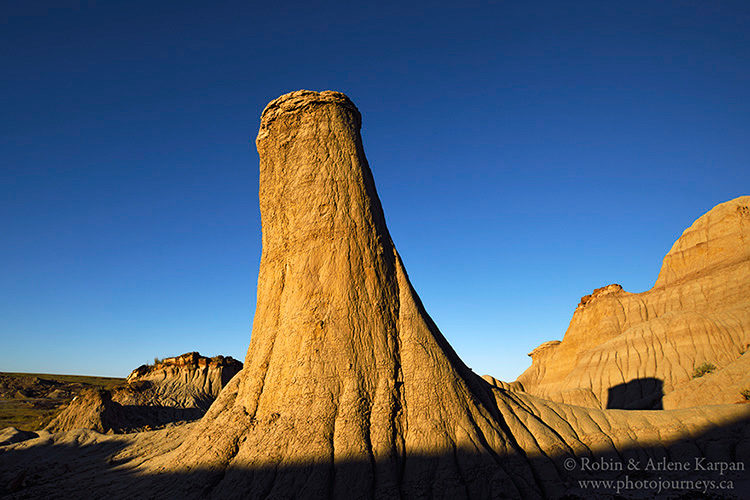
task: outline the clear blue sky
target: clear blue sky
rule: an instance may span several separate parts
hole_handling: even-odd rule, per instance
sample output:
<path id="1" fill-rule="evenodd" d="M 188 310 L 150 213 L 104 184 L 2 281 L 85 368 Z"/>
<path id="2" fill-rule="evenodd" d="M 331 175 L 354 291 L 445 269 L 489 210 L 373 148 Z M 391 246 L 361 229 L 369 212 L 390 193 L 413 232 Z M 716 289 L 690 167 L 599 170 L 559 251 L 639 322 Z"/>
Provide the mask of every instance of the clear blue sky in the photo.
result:
<path id="1" fill-rule="evenodd" d="M 193 351 L 244 358 L 250 337 L 261 240 L 257 201 L 258 159 L 254 144 L 261 110 L 269 100 L 294 89 L 339 90 L 349 95 L 363 113 L 363 140 L 393 237 L 426 308 L 459 354 L 476 371 L 511 380 L 529 365 L 528 352 L 545 340 L 561 339 L 581 295 L 615 281 L 634 293 L 650 288 L 673 241 L 696 218 L 716 204 L 750 192 L 750 2 L 611 2 L 377 3 L 129 1 L 73 2 L 5 2 L 0 12 L 0 109 L 0 370 L 121 376 L 154 357 Z"/>

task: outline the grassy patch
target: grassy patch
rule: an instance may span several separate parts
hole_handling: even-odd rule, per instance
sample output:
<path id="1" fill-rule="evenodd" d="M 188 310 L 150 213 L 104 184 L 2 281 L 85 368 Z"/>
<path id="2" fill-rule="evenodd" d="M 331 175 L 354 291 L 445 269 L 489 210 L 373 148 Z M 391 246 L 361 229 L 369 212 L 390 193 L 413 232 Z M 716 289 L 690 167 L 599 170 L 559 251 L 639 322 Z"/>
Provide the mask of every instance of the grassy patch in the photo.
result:
<path id="1" fill-rule="evenodd" d="M 705 362 L 695 368 L 693 374 L 693 378 L 698 378 L 703 376 L 716 370 L 717 367 L 711 363 Z"/>

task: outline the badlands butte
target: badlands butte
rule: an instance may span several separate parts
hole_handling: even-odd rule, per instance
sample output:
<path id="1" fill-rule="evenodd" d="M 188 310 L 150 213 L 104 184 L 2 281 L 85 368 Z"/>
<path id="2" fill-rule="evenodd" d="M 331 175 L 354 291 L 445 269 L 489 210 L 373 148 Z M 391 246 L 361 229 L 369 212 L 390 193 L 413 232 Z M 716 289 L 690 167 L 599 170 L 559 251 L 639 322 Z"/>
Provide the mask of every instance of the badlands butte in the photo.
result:
<path id="1" fill-rule="evenodd" d="M 271 101 L 262 114 L 257 146 L 260 157 L 260 204 L 263 234 L 256 309 L 250 344 L 243 367 L 221 390 L 201 420 L 156 430 L 108 434 L 67 425 L 37 432 L 37 437 L 0 448 L 0 486 L 5 496 L 21 498 L 134 498 L 562 498 L 619 497 L 744 498 L 750 491 L 750 405 L 741 403 L 743 390 L 749 388 L 750 296 L 750 196 L 720 204 L 688 228 L 666 257 L 654 289 L 634 295 L 613 284 L 583 298 L 562 341 L 546 343 L 531 352 L 532 366 L 514 383 L 476 375 L 460 360 L 423 307 L 391 239 L 360 138 L 361 115 L 343 93 L 298 91 Z M 705 364 L 713 371 L 694 379 L 696 369 Z M 612 484 L 581 483 L 588 480 L 612 480 Z"/>

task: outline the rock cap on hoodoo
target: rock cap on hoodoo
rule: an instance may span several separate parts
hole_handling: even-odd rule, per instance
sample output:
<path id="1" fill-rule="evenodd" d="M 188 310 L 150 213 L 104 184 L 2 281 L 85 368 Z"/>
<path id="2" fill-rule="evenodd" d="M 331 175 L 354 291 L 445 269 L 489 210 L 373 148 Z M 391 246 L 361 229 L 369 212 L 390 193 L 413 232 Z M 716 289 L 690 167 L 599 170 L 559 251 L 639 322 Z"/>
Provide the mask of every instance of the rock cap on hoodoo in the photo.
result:
<path id="1" fill-rule="evenodd" d="M 359 111 L 352 101 L 344 94 L 340 92 L 327 90 L 319 92 L 307 90 L 300 90 L 285 94 L 273 100 L 267 105 L 262 113 L 260 130 L 258 136 L 258 140 L 264 139 L 268 134 L 268 127 L 276 118 L 285 113 L 290 113 L 300 111 L 316 105 L 335 104 L 343 107 L 352 112 L 358 130 L 361 126 L 361 115 Z"/>
<path id="2" fill-rule="evenodd" d="M 127 379 L 128 382 L 135 380 L 148 374 L 156 371 L 171 368 L 179 369 L 181 367 L 196 369 L 205 368 L 225 368 L 233 374 L 239 372 L 242 368 L 242 363 L 229 356 L 218 355 L 210 358 L 203 356 L 198 352 L 190 352 L 178 356 L 165 358 L 152 365 L 142 365 L 131 372 Z"/>
<path id="3" fill-rule="evenodd" d="M 623 287 L 620 285 L 615 283 L 600 288 L 594 289 L 592 293 L 588 295 L 583 296 L 580 301 L 576 309 L 580 309 L 590 302 L 595 299 L 606 295 L 615 294 L 623 291 Z"/>

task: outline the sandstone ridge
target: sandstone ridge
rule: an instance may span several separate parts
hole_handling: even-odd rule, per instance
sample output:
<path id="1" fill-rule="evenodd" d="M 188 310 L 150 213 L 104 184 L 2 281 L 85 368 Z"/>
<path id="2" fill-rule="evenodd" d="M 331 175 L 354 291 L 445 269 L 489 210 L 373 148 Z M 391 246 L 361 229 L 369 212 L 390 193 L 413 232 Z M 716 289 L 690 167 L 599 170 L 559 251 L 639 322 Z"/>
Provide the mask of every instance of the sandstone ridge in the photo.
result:
<path id="1" fill-rule="evenodd" d="M 582 298 L 562 341 L 547 342 L 531 352 L 532 366 L 517 379 L 529 393 L 556 401 L 603 408 L 646 409 L 676 408 L 745 401 L 740 392 L 750 387 L 750 376 L 738 368 L 739 359 L 750 344 L 750 196 L 743 196 L 718 205 L 695 221 L 679 238 L 665 257 L 656 284 L 651 290 L 636 294 L 626 292 L 618 285 L 603 287 Z M 695 382 L 696 369 L 705 363 L 713 366 L 716 372 L 730 370 L 721 377 L 715 373 Z"/>

